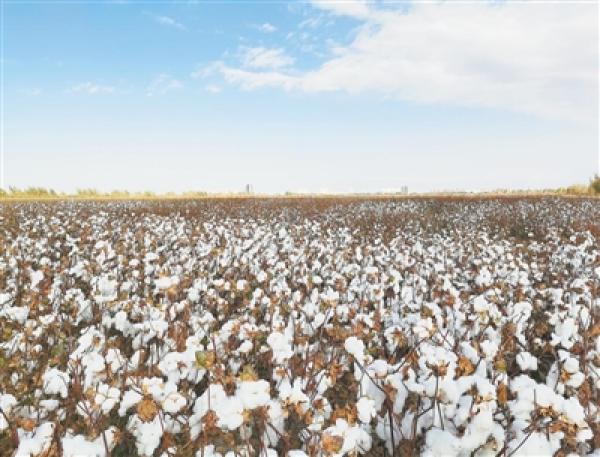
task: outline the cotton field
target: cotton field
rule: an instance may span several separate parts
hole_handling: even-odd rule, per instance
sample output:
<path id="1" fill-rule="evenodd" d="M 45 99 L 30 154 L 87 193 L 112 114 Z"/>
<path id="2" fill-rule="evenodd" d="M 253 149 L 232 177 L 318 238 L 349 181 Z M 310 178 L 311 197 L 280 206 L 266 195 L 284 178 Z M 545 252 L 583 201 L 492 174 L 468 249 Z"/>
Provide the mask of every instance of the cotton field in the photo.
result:
<path id="1" fill-rule="evenodd" d="M 317 457 L 326 456 L 600 456 L 600 199 L 492 198 L 382 199 L 336 198 L 244 199 L 28 203 L 0 203 L 0 456 L 6 456 Z"/>

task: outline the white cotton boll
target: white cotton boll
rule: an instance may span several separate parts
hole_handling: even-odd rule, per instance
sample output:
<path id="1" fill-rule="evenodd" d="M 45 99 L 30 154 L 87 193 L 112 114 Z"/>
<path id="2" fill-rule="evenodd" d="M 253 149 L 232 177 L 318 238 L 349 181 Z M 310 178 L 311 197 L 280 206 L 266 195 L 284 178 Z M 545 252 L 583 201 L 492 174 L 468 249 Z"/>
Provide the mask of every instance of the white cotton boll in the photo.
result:
<path id="1" fill-rule="evenodd" d="M 29 313 L 29 307 L 23 306 L 21 307 L 15 306 L 11 307 L 8 307 L 1 311 L 0 312 L 0 317 L 4 317 L 19 324 L 19 325 L 23 325 L 26 323 Z"/>
<path id="2" fill-rule="evenodd" d="M 573 345 L 572 337 L 577 333 L 577 327 L 574 318 L 566 318 L 564 322 L 560 322 L 556 323 L 555 328 L 555 332 L 552 333 L 552 338 L 551 343 L 553 346 L 560 345 L 566 349 L 570 349 Z"/>
<path id="3" fill-rule="evenodd" d="M 359 451 L 363 452 L 368 451 L 371 447 L 372 441 L 370 436 L 361 426 L 357 425 L 350 426 L 346 420 L 342 419 L 337 419 L 334 426 L 329 427 L 325 431 L 328 435 L 343 437 L 343 442 L 341 450 L 336 455 L 342 456 L 348 453 L 354 453 Z"/>
<path id="4" fill-rule="evenodd" d="M 248 353 L 253 349 L 253 345 L 252 341 L 248 340 L 244 340 L 240 346 L 238 347 L 238 351 L 241 353 L 247 354 Z"/>
<path id="5" fill-rule="evenodd" d="M 120 397 L 120 390 L 114 387 L 111 387 L 103 383 L 98 386 L 95 397 L 94 401 L 96 405 L 99 405 L 103 413 L 106 414 L 110 412 L 113 408 L 119 401 Z"/>
<path id="6" fill-rule="evenodd" d="M 313 326 L 316 328 L 320 327 L 325 321 L 326 316 L 322 312 L 318 312 L 315 316 L 313 322 Z"/>
<path id="7" fill-rule="evenodd" d="M 192 355 L 187 353 L 173 352 L 168 352 L 161 360 L 158 365 L 159 370 L 166 376 L 168 377 L 169 382 L 177 384 L 182 378 L 186 378 L 195 361 L 195 355 L 192 359 Z"/>
<path id="8" fill-rule="evenodd" d="M 282 381 L 279 387 L 279 398 L 283 401 L 288 404 L 298 404 L 302 406 L 304 410 L 308 409 L 308 405 L 310 401 L 308 397 L 304 392 L 302 388 L 302 379 L 296 379 L 292 386 L 287 378 Z"/>
<path id="9" fill-rule="evenodd" d="M 565 383 L 566 386 L 568 386 L 576 388 L 580 387 L 581 385 L 585 380 L 585 376 L 582 372 L 578 372 L 569 376 L 569 378 Z"/>
<path id="10" fill-rule="evenodd" d="M 157 254 L 153 252 L 147 252 L 144 258 L 145 263 L 146 262 L 152 262 L 158 260 L 159 258 L 158 254 Z"/>
<path id="11" fill-rule="evenodd" d="M 5 415 L 9 417 L 13 408 L 17 403 L 16 399 L 13 395 L 9 394 L 2 394 L 0 397 L 0 409 L 5 413 L 0 415 L 0 432 L 8 428 L 8 423 L 6 420 Z"/>
<path id="12" fill-rule="evenodd" d="M 533 356 L 528 352 L 522 352 L 517 355 L 516 360 L 522 371 L 526 371 L 530 370 L 534 371 L 537 370 L 538 364 L 537 358 Z"/>
<path id="13" fill-rule="evenodd" d="M 565 371 L 572 374 L 578 372 L 579 370 L 579 363 L 576 358 L 571 357 L 567 357 L 563 362 L 562 366 Z"/>
<path id="14" fill-rule="evenodd" d="M 159 415 L 157 414 L 152 421 L 145 422 L 140 419 L 136 413 L 129 420 L 127 426 L 128 431 L 134 435 L 136 439 L 136 447 L 139 455 L 146 457 L 151 457 L 154 453 L 155 449 L 159 446 L 162 436 L 162 429 Z"/>
<path id="15" fill-rule="evenodd" d="M 179 283 L 179 279 L 175 276 L 170 276 L 172 277 L 164 276 L 166 277 L 162 277 L 155 280 L 155 287 L 159 290 L 169 289 L 171 287 Z"/>
<path id="16" fill-rule="evenodd" d="M 491 410 L 484 410 L 473 416 L 465 431 L 465 433 L 460 442 L 463 451 L 468 450 L 472 452 L 474 450 L 485 444 L 494 427 L 494 422 L 492 412 Z"/>
<path id="17" fill-rule="evenodd" d="M 241 426 L 243 422 L 243 418 L 242 414 L 243 410 L 243 405 L 240 399 L 235 397 L 225 397 L 222 402 L 214 407 L 219 420 L 218 421 L 218 426 L 230 430 L 235 430 Z"/>
<path id="18" fill-rule="evenodd" d="M 215 450 L 215 446 L 211 444 L 200 448 L 196 453 L 196 457 L 223 457 L 223 455 Z"/>
<path id="19" fill-rule="evenodd" d="M 190 288 L 188 291 L 187 296 L 189 301 L 193 303 L 197 303 L 199 301 L 200 297 L 200 292 L 199 290 L 194 288 Z"/>
<path id="20" fill-rule="evenodd" d="M 107 365 L 109 365 L 113 373 L 117 373 L 123 365 L 124 365 L 125 361 L 120 352 L 119 348 L 110 348 L 107 352 L 105 359 Z"/>
<path id="21" fill-rule="evenodd" d="M 111 301 L 117 298 L 117 280 L 112 280 L 105 276 L 102 276 L 99 280 L 97 284 L 98 292 L 99 294 L 95 296 L 96 301 L 101 303 Z"/>
<path id="22" fill-rule="evenodd" d="M 58 400 L 52 399 L 48 399 L 44 400 L 40 400 L 39 404 L 41 405 L 39 406 L 49 412 L 52 411 L 56 410 L 60 404 Z M 0 415 L 0 430 L 2 430 L 1 421 L 2 423 L 2 418 Z"/>
<path id="23" fill-rule="evenodd" d="M 256 276 L 256 278 L 257 282 L 262 283 L 266 280 L 268 276 L 267 273 L 261 270 Z"/>
<path id="24" fill-rule="evenodd" d="M 484 295 L 480 295 L 475 298 L 473 303 L 474 309 L 475 312 L 480 313 L 486 312 L 490 309 L 491 305 L 487 300 Z"/>
<path id="25" fill-rule="evenodd" d="M 105 370 L 105 361 L 103 356 L 95 352 L 91 352 L 84 355 L 81 360 L 81 363 L 89 373 L 93 374 Z"/>
<path id="26" fill-rule="evenodd" d="M 276 363 L 280 364 L 284 362 L 292 356 L 293 352 L 291 348 L 291 339 L 279 332 L 272 332 L 267 339 L 267 343 L 271 348 L 273 352 L 273 356 Z"/>
<path id="27" fill-rule="evenodd" d="M 476 364 L 479 359 L 479 355 L 476 349 L 468 342 L 461 342 L 460 345 L 462 354 L 469 359 L 472 363 Z"/>
<path id="28" fill-rule="evenodd" d="M 236 394 L 242 401 L 244 409 L 254 409 L 261 406 L 265 406 L 270 400 L 270 387 L 268 382 L 264 380 L 259 380 L 257 381 L 242 381 L 238 386 Z"/>
<path id="29" fill-rule="evenodd" d="M 475 281 L 478 286 L 487 286 L 491 285 L 492 281 L 492 276 L 489 270 L 485 267 L 480 270 L 480 271 L 477 277 L 476 277 Z"/>
<path id="30" fill-rule="evenodd" d="M 106 450 L 104 440 L 105 439 L 109 450 L 112 449 L 114 441 L 115 429 L 111 428 L 104 432 L 104 436 L 103 438 L 102 434 L 92 441 L 88 440 L 84 435 L 76 435 L 74 436 L 68 433 L 61 441 L 62 443 L 63 457 L 79 457 L 83 456 L 96 457 L 106 457 Z"/>
<path id="31" fill-rule="evenodd" d="M 178 412 L 183 408 L 184 408 L 187 403 L 186 399 L 182 395 L 177 392 L 170 392 L 163 401 L 162 406 L 163 410 L 168 413 L 174 414 Z"/>
<path id="32" fill-rule="evenodd" d="M 497 342 L 493 342 L 489 340 L 484 340 L 480 345 L 480 347 L 482 351 L 485 356 L 486 360 L 491 361 L 495 356 L 498 350 L 499 346 Z"/>
<path id="33" fill-rule="evenodd" d="M 438 429 L 432 429 L 427 432 L 425 446 L 423 454 L 424 457 L 450 457 L 459 455 L 460 445 L 460 439 L 456 438 L 451 432 Z"/>
<path id="34" fill-rule="evenodd" d="M 194 407 L 194 415 L 189 419 L 192 426 L 192 431 L 194 434 L 200 431 L 197 425 L 210 409 L 216 413 L 218 420 L 217 426 L 230 430 L 234 430 L 243 424 L 243 406 L 242 402 L 239 398 L 227 396 L 221 384 L 211 384 L 207 389 L 196 401 Z"/>
<path id="35" fill-rule="evenodd" d="M 377 416 L 377 412 L 375 408 L 375 402 L 373 399 L 362 396 L 356 404 L 357 409 L 359 418 L 360 421 L 364 423 L 369 423 L 373 417 Z"/>
<path id="36" fill-rule="evenodd" d="M 525 441 L 526 435 L 520 434 L 508 444 L 508 453 L 510 454 L 522 443 L 517 452 L 513 454 L 517 457 L 529 457 L 552 456 L 557 449 L 545 436 L 544 432 L 533 432 Z"/>
<path id="37" fill-rule="evenodd" d="M 537 384 L 534 391 L 535 399 L 536 404 L 542 407 L 551 407 L 555 410 L 559 410 L 561 405 L 561 401 L 562 397 L 556 394 L 553 389 L 548 386 L 544 384 Z"/>
<path id="38" fill-rule="evenodd" d="M 132 390 L 128 390 L 124 394 L 120 404 L 119 412 L 119 416 L 123 417 L 126 413 L 129 408 L 135 405 L 142 400 L 143 396 L 137 392 Z"/>
<path id="39" fill-rule="evenodd" d="M 67 398 L 68 394 L 68 387 L 70 380 L 68 373 L 59 370 L 55 368 L 51 368 L 45 372 L 42 378 L 43 385 L 43 389 L 44 393 L 51 395 L 59 394 L 63 398 Z"/>
<path id="40" fill-rule="evenodd" d="M 364 354 L 365 346 L 363 341 L 354 336 L 346 338 L 344 345 L 345 350 L 354 357 L 357 362 L 364 364 L 364 358 L 365 358 Z"/>
<path id="41" fill-rule="evenodd" d="M 390 367 L 386 361 L 381 359 L 375 359 L 367 368 L 369 372 L 374 374 L 376 377 L 381 378 L 387 375 Z"/>
<path id="42" fill-rule="evenodd" d="M 24 457 L 37 456 L 47 450 L 51 443 L 55 427 L 54 423 L 48 422 L 44 422 L 31 432 L 26 432 L 19 428 L 18 430 L 19 446 L 15 455 L 19 457 Z"/>
<path id="43" fill-rule="evenodd" d="M 570 422 L 577 425 L 581 425 L 585 424 L 585 412 L 583 407 L 575 396 L 567 399 L 563 399 L 561 409 L 564 415 L 568 420 Z"/>
<path id="44" fill-rule="evenodd" d="M 37 286 L 44 278 L 44 272 L 40 270 L 32 270 L 30 274 L 30 287 L 33 289 L 37 288 Z"/>
<path id="45" fill-rule="evenodd" d="M 308 457 L 308 454 L 301 450 L 289 450 L 287 456 L 290 457 Z"/>

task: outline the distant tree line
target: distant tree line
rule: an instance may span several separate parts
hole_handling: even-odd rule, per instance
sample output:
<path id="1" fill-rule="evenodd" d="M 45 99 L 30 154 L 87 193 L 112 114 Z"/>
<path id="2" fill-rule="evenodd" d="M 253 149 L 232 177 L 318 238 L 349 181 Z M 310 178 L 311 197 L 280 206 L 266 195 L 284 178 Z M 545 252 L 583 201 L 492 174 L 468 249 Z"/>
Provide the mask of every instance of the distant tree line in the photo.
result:
<path id="1" fill-rule="evenodd" d="M 7 190 L 0 188 L 0 198 L 93 198 L 113 198 L 117 199 L 138 198 L 156 198 L 160 197 L 175 198 L 192 198 L 205 197 L 209 193 L 202 191 L 188 191 L 181 193 L 170 192 L 165 194 L 157 194 L 151 191 L 132 192 L 125 190 L 114 190 L 107 192 L 103 192 L 93 188 L 78 189 L 73 193 L 58 192 L 52 189 L 41 187 L 29 187 L 21 189 L 11 185 Z"/>
<path id="2" fill-rule="evenodd" d="M 29 187 L 21 189 L 11 185 L 7 190 L 0 188 L 0 198 L 29 198 L 36 199 L 71 198 L 94 199 L 165 198 L 200 198 L 212 195 L 243 195 L 246 193 L 213 194 L 203 191 L 188 191 L 179 193 L 171 192 L 160 194 L 150 191 L 132 192 L 125 190 L 115 190 L 107 192 L 103 192 L 93 188 L 77 189 L 75 193 L 70 193 L 58 192 L 53 189 L 42 187 Z M 563 188 L 553 189 L 521 190 L 511 190 L 499 189 L 490 193 L 506 194 L 535 193 L 544 193 L 564 195 L 600 195 L 600 175 L 596 175 L 589 181 L 588 185 L 575 185 Z M 285 192 L 285 196 L 303 195 L 291 192 Z M 404 192 L 397 192 L 393 194 L 404 194 Z"/>

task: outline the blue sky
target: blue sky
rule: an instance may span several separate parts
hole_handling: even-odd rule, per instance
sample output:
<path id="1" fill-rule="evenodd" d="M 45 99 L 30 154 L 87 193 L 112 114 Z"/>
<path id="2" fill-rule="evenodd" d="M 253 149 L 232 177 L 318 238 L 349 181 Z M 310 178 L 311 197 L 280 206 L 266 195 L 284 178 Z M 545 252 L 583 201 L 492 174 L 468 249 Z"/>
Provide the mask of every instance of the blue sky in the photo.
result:
<path id="1" fill-rule="evenodd" d="M 250 182 L 258 192 L 311 191 L 377 191 L 397 189 L 406 184 L 414 191 L 553 187 L 586 181 L 598 168 L 598 6 L 596 2 L 563 3 L 515 2 L 405 2 L 317 1 L 301 3 L 269 2 L 27 2 L 3 0 L 4 145 L 5 186 L 41 185 L 67 191 L 84 188 L 172 191 L 238 191 Z"/>

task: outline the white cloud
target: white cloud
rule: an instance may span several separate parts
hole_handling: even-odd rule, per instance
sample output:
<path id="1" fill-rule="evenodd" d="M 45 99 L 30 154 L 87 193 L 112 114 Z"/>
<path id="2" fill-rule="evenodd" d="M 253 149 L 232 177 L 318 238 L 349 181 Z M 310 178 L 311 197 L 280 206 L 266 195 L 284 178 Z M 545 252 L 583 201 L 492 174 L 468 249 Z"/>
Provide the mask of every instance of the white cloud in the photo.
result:
<path id="1" fill-rule="evenodd" d="M 75 93 L 83 93 L 92 95 L 101 94 L 110 94 L 115 92 L 115 87 L 111 86 L 101 85 L 90 81 L 86 81 L 75 85 L 71 87 L 69 91 Z"/>
<path id="2" fill-rule="evenodd" d="M 257 29 L 262 32 L 267 33 L 272 33 L 276 31 L 278 29 L 275 26 L 267 22 L 256 26 Z"/>
<path id="3" fill-rule="evenodd" d="M 183 88 L 183 83 L 167 74 L 159 74 L 153 79 L 146 89 L 146 95 L 149 96 L 159 95 L 163 95 L 170 91 L 179 89 Z"/>
<path id="4" fill-rule="evenodd" d="M 215 93 L 213 94 L 219 93 L 221 92 L 221 88 L 219 86 L 211 84 L 205 86 L 205 90 L 210 93 Z"/>
<path id="5" fill-rule="evenodd" d="M 223 65 L 218 67 L 225 79 L 246 89 L 272 87 L 309 92 L 344 91 L 351 93 L 376 92 L 408 101 L 506 109 L 548 117 L 592 120 L 597 117 L 598 51 L 597 46 L 598 32 L 596 4 L 487 3 L 415 3 L 408 12 L 377 9 L 362 2 L 318 2 L 317 6 L 335 14 L 351 16 L 362 21 L 357 35 L 349 45 L 337 47 L 333 56 L 314 69 L 304 72 L 282 69 L 291 65 L 292 59 L 279 50 L 255 48 L 248 51 L 241 68 Z"/>
<path id="6" fill-rule="evenodd" d="M 39 96 L 43 94 L 43 90 L 40 88 L 35 87 L 33 88 L 23 89 L 21 92 L 26 95 L 29 96 L 36 97 L 34 96 Z"/>
<path id="7" fill-rule="evenodd" d="M 339 1 L 331 0 L 312 0 L 311 4 L 316 7 L 330 12 L 336 15 L 347 16 L 362 19 L 368 18 L 372 12 L 367 1 L 365 0 L 357 0 L 347 1 L 343 0 Z"/>
<path id="8" fill-rule="evenodd" d="M 172 18 L 168 16 L 154 16 L 155 19 L 159 24 L 178 29 L 184 31 L 188 29 L 183 25 L 183 24 Z"/>
<path id="9" fill-rule="evenodd" d="M 279 69 L 293 65 L 294 59 L 286 54 L 284 50 L 280 48 L 251 47 L 253 48 L 242 48 L 243 53 L 242 62 L 245 67 L 260 69 Z"/>

